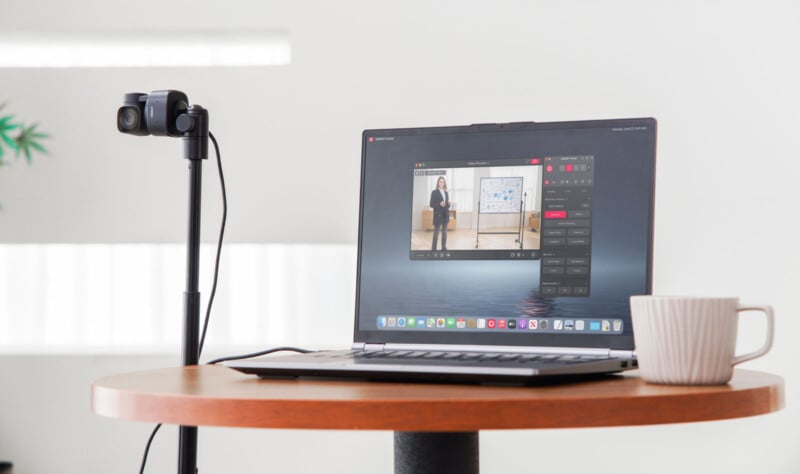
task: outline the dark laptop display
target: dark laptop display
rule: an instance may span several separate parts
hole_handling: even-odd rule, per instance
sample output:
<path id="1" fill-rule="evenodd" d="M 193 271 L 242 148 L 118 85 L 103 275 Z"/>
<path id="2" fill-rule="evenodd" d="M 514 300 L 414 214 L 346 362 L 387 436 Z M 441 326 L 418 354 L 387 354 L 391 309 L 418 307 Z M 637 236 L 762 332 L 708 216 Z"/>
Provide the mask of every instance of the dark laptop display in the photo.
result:
<path id="1" fill-rule="evenodd" d="M 562 123 L 483 125 L 461 127 L 364 131 L 356 341 L 633 348 L 628 303 L 629 295 L 649 293 L 656 126 L 652 118 Z M 439 177 L 445 178 L 449 197 L 447 251 L 441 248 L 441 235 L 432 251 L 433 228 L 430 198 Z"/>
<path id="2" fill-rule="evenodd" d="M 492 124 L 451 127 L 369 130 L 363 131 L 356 308 L 353 350 L 232 362 L 226 365 L 261 375 L 310 375 L 441 378 L 455 380 L 525 379 L 530 376 L 619 371 L 634 366 L 629 296 L 651 292 L 651 275 L 656 135 L 656 120 L 646 118 L 571 122 Z"/>

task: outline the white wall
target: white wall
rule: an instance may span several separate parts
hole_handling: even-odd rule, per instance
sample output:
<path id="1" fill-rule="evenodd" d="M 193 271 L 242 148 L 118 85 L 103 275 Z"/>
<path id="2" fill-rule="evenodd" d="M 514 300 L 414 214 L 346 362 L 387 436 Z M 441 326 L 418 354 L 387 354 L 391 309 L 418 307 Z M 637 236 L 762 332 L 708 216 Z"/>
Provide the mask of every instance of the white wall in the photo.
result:
<path id="1" fill-rule="evenodd" d="M 640 2 L 404 2 L 403 7 L 371 2 L 169 2 L 143 1 L 136 4 L 95 0 L 60 2 L 49 0 L 4 4 L 0 29 L 37 25 L 79 28 L 133 27 L 148 11 L 146 26 L 263 26 L 288 28 L 292 47 L 291 66 L 244 69 L 4 70 L 0 77 L 0 94 L 21 118 L 38 121 L 54 138 L 47 143 L 52 152 L 30 168 L 20 162 L 0 172 L 0 242 L 44 242 L 184 241 L 186 168 L 178 139 L 125 137 L 115 131 L 114 113 L 126 91 L 178 88 L 211 111 L 211 125 L 222 144 L 232 205 L 229 233 L 231 241 L 355 242 L 361 129 L 372 127 L 460 124 L 475 122 L 653 116 L 659 119 L 659 226 L 673 225 L 681 209 L 698 209 L 696 196 L 712 209 L 721 211 L 755 204 L 752 198 L 765 199 L 790 181 L 796 162 L 784 160 L 794 147 L 798 73 L 791 58 L 798 16 L 796 2 L 702 2 L 671 2 L 653 6 Z M 748 183 L 772 181 L 756 196 L 715 194 L 721 206 L 690 186 L 711 181 L 733 191 Z M 219 203 L 212 165 L 206 167 L 206 239 L 213 239 Z M 318 204 L 325 195 L 326 211 L 307 216 Z M 296 194 L 298 184 L 311 192 Z"/>
<path id="2" fill-rule="evenodd" d="M 84 351 L 121 353 L 126 348 L 148 347 L 173 348 L 180 346 L 185 278 L 185 246 L 180 244 L 0 244 L 0 353 L 34 352 L 46 347 L 49 351 L 79 348 Z M 345 345 L 352 341 L 356 268 L 356 246 L 348 244 L 238 244 L 225 244 L 220 262 L 219 279 L 206 341 L 208 347 L 231 347 L 252 346 L 254 351 L 265 346 L 303 344 L 323 347 L 327 344 Z M 210 294 L 216 245 L 201 245 L 199 290 L 205 303 Z"/>
<path id="3" fill-rule="evenodd" d="M 656 292 L 739 295 L 744 301 L 773 303 L 777 312 L 778 332 L 772 353 L 746 366 L 776 373 L 787 378 L 787 408 L 780 413 L 750 419 L 683 425 L 611 429 L 490 432 L 482 436 L 483 472 L 658 472 L 794 473 L 800 470 L 798 388 L 798 267 L 796 215 L 800 110 L 796 45 L 800 43 L 800 6 L 796 1 L 556 2 L 310 2 L 121 2 L 51 1 L 2 3 L 0 28 L 37 25 L 83 28 L 148 22 L 155 25 L 266 26 L 289 29 L 293 63 L 288 67 L 228 70 L 7 70 L 0 72 L 0 97 L 22 118 L 39 121 L 54 137 L 47 143 L 53 153 L 29 167 L 20 162 L 0 169 L 0 242 L 181 242 L 184 238 L 186 172 L 178 141 L 124 137 L 114 131 L 114 113 L 125 91 L 178 88 L 212 111 L 211 124 L 223 147 L 231 202 L 229 237 L 238 242 L 356 242 L 360 131 L 364 128 L 459 124 L 477 122 L 653 116 L 659 120 L 655 261 Z M 96 417 L 88 413 L 88 380 L 102 374 L 173 363 L 177 356 L 154 359 L 130 354 L 96 366 L 98 358 L 1 357 L 0 457 L 13 459 L 23 472 L 123 472 L 135 470 L 150 427 Z M 392 462 L 389 433 L 295 432 L 203 429 L 200 442 L 206 472 L 251 472 L 255 466 L 273 466 L 275 471 L 389 471 Z M 212 166 L 207 166 L 205 237 L 212 240 L 219 208 Z M 162 432 L 155 447 L 152 473 L 174 469 L 174 439 Z M 25 394 L 50 392 L 53 411 L 71 415 L 63 424 Z M 741 337 L 744 347 L 757 345 L 760 325 L 747 323 Z M 322 194 L 330 211 L 310 219 L 296 209 L 313 209 Z M 285 198 L 298 186 L 290 177 L 301 176 L 308 191 L 289 204 Z M 268 450 L 272 463 L 239 446 Z M 323 451 L 311 460 L 309 445 Z"/>

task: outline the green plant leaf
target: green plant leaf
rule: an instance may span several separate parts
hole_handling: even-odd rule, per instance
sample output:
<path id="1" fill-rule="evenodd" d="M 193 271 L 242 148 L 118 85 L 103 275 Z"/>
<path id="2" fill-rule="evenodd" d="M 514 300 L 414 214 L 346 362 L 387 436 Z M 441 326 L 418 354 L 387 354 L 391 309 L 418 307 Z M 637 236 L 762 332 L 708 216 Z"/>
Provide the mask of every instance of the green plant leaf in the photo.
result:
<path id="1" fill-rule="evenodd" d="M 0 140 L 13 150 L 17 150 L 16 141 L 10 136 L 9 132 L 16 129 L 19 129 L 21 125 L 18 123 L 12 123 L 13 116 L 5 116 L 0 119 Z M 2 151 L 0 148 L 0 152 Z"/>
<path id="2" fill-rule="evenodd" d="M 28 163 L 32 162 L 31 148 L 46 153 L 46 149 L 38 142 L 40 138 L 46 137 L 46 134 L 38 133 L 36 131 L 37 123 L 29 126 L 23 126 L 19 134 L 15 139 L 16 151 L 16 156 L 19 157 L 20 153 L 24 154 L 25 158 Z"/>
<path id="3" fill-rule="evenodd" d="M 8 164 L 8 160 L 2 160 L 5 153 L 4 145 L 15 151 L 16 159 L 22 155 L 29 164 L 32 162 L 33 152 L 48 153 L 48 150 L 42 145 L 41 141 L 50 138 L 49 134 L 41 132 L 37 130 L 38 124 L 28 125 L 16 121 L 13 115 L 5 114 L 7 115 L 0 115 L 0 166 L 4 166 Z M 6 102 L 0 103 L 0 112 L 5 108 Z"/>
<path id="4" fill-rule="evenodd" d="M 14 138 L 9 137 L 6 135 L 0 135 L 7 146 L 9 146 L 11 149 L 16 150 L 17 148 L 16 142 Z"/>
<path id="5" fill-rule="evenodd" d="M 44 146 L 37 142 L 31 142 L 30 144 L 32 148 L 33 148 L 42 153 L 46 154 L 49 152 L 48 151 Z"/>
<path id="6" fill-rule="evenodd" d="M 11 123 L 14 117 L 12 115 L 8 115 L 0 118 L 0 129 L 6 129 L 6 130 L 15 128 L 19 128 L 20 124 L 18 123 Z"/>

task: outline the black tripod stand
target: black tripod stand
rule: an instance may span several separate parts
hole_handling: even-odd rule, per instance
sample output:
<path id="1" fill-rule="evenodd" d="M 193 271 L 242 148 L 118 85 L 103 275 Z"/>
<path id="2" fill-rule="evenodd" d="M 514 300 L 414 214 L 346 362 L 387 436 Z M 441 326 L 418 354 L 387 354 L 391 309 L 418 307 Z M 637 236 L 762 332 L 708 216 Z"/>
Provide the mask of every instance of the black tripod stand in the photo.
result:
<path id="1" fill-rule="evenodd" d="M 120 132 L 140 136 L 148 135 L 178 137 L 182 138 L 184 145 L 184 158 L 189 161 L 189 214 L 187 247 L 186 288 L 184 294 L 184 313 L 182 359 L 184 366 L 198 365 L 199 359 L 200 294 L 198 289 L 201 207 L 202 161 L 208 158 L 209 118 L 207 110 L 197 105 L 189 106 L 188 97 L 182 91 L 164 90 L 148 94 L 130 93 L 125 95 L 124 104 L 117 112 L 117 127 Z M 197 457 L 197 426 L 181 426 L 179 432 L 179 474 L 195 474 Z"/>
<path id="2" fill-rule="evenodd" d="M 189 162 L 189 213 L 187 247 L 186 288 L 184 294 L 184 315 L 182 361 L 184 366 L 197 365 L 199 361 L 199 332 L 200 320 L 199 265 L 201 206 L 202 160 L 208 158 L 208 112 L 200 106 L 190 106 L 185 113 L 179 116 L 176 123 L 178 130 L 183 132 L 184 156 Z M 180 426 L 179 431 L 179 474 L 196 474 L 197 454 L 198 428 L 194 426 Z"/>

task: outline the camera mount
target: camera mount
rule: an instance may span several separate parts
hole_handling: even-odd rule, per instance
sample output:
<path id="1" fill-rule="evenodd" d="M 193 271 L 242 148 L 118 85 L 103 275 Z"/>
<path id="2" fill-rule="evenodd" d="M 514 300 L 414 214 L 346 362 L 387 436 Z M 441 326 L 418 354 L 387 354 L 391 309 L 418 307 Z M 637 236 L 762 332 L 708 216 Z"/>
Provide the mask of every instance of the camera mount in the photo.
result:
<path id="1" fill-rule="evenodd" d="M 183 157 L 188 160 L 189 172 L 189 209 L 186 266 L 186 285 L 184 293 L 184 310 L 182 360 L 184 366 L 197 365 L 199 361 L 199 336 L 200 314 L 199 269 L 201 206 L 202 161 L 208 158 L 209 118 L 208 111 L 201 106 L 189 105 L 188 96 L 179 90 L 153 91 L 149 94 L 131 93 L 125 95 L 124 104 L 117 112 L 117 127 L 120 132 L 140 136 L 152 135 L 159 136 L 180 137 L 183 142 Z M 181 426 L 179 430 L 179 474 L 196 474 L 198 428 L 193 426 Z"/>

